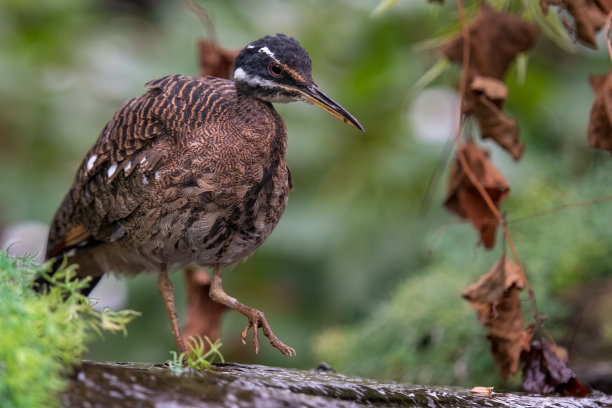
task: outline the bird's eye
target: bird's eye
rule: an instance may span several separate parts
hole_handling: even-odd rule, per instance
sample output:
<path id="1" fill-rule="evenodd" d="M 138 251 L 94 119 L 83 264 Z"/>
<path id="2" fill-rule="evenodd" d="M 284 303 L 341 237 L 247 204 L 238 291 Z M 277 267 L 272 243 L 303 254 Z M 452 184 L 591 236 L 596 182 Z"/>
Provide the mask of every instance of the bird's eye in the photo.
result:
<path id="1" fill-rule="evenodd" d="M 269 71 L 272 76 L 276 77 L 280 77 L 283 73 L 283 69 L 281 65 L 277 63 L 270 63 L 269 67 Z"/>

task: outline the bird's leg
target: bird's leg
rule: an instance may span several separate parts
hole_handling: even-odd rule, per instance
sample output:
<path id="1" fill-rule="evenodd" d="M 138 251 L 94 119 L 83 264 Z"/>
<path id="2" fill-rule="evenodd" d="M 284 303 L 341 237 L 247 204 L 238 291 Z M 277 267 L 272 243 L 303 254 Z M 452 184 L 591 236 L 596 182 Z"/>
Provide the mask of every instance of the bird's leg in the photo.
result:
<path id="1" fill-rule="evenodd" d="M 173 284 L 169 278 L 166 264 L 162 264 L 158 279 L 158 288 L 164 300 L 171 326 L 174 337 L 177 345 L 178 353 L 186 353 L 186 349 L 179 327 L 178 319 L 174 301 Z"/>
<path id="2" fill-rule="evenodd" d="M 244 305 L 234 298 L 226 294 L 222 286 L 221 266 L 217 263 L 214 267 L 214 274 L 210 289 L 209 295 L 212 300 L 218 303 L 222 304 L 239 312 L 248 318 L 248 324 L 241 334 L 241 342 L 246 345 L 246 339 L 249 329 L 253 328 L 253 341 L 256 355 L 259 349 L 258 338 L 258 329 L 261 327 L 265 336 L 269 338 L 271 344 L 285 355 L 295 356 L 296 354 L 294 349 L 286 345 L 275 336 L 265 318 L 264 313 Z"/>

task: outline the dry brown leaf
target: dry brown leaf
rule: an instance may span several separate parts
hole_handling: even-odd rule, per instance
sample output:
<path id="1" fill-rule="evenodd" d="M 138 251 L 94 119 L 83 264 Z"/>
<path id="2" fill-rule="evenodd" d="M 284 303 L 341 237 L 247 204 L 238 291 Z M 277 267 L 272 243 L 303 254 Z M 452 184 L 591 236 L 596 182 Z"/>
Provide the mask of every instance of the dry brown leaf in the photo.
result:
<path id="1" fill-rule="evenodd" d="M 462 296 L 477 310 L 487 310 L 481 317 L 479 313 L 479 319 L 483 324 L 487 324 L 490 319 L 495 317 L 494 306 L 507 290 L 513 287 L 520 289 L 524 288 L 526 281 L 525 275 L 521 267 L 504 255 L 493 265 L 489 272 L 483 275 L 474 283 L 464 290 Z"/>
<path id="2" fill-rule="evenodd" d="M 555 392 L 565 396 L 584 397 L 589 395 L 590 391 L 576 379 L 576 375 L 567 364 L 567 363 L 560 358 L 546 341 L 542 340 L 535 340 L 531 342 L 530 347 L 521 354 L 521 360 L 524 364 L 523 369 L 523 387 L 527 392 L 547 394 Z"/>
<path id="3" fill-rule="evenodd" d="M 470 85 L 464 94 L 463 113 L 474 115 L 478 121 L 482 137 L 492 139 L 511 154 L 515 160 L 521 159 L 525 146 L 519 142 L 519 129 L 515 120 L 507 117 L 502 111 L 502 106 L 507 96 L 507 89 L 502 81 L 508 68 L 518 53 L 526 51 L 534 44 L 539 32 L 536 26 L 515 15 L 498 11 L 485 4 L 469 25 L 470 37 L 469 79 Z M 443 54 L 456 63 L 462 63 L 463 53 L 463 38 L 460 33 L 456 38 L 440 48 Z"/>
<path id="4" fill-rule="evenodd" d="M 492 320 L 488 326 L 488 332 L 487 337 L 490 342 L 491 350 L 501 377 L 505 379 L 517 373 L 519 366 L 520 353 L 528 346 L 534 331 L 534 327 L 530 326 L 524 329 L 524 321 L 519 294 L 519 289 L 514 287 L 505 292 L 496 307 L 497 316 L 495 320 Z"/>
<path id="5" fill-rule="evenodd" d="M 477 119 L 481 130 L 481 136 L 484 138 L 489 138 L 494 140 L 503 148 L 511 154 L 514 160 L 518 160 L 522 157 L 525 147 L 523 143 L 519 142 L 519 129 L 515 120 L 506 116 L 501 109 L 484 96 L 479 96 L 476 103 L 474 103 L 474 115 Z"/>
<path id="6" fill-rule="evenodd" d="M 492 77 L 502 80 L 510 64 L 518 54 L 527 50 L 534 44 L 540 31 L 536 26 L 515 15 L 497 11 L 486 4 L 481 7 L 479 12 L 469 25 L 470 43 L 470 76 L 478 75 Z M 460 33 L 451 41 L 443 45 L 440 49 L 443 54 L 453 62 L 462 63 L 462 56 L 463 39 Z"/>
<path id="7" fill-rule="evenodd" d="M 525 287 L 526 279 L 522 268 L 503 254 L 488 273 L 482 276 L 465 290 L 462 295 L 478 313 L 479 321 L 487 327 L 487 337 L 490 342 L 493 355 L 501 376 L 506 379 L 518 371 L 520 353 L 528 347 L 533 333 L 533 326 L 524 329 L 524 320 L 519 293 Z"/>
<path id="8" fill-rule="evenodd" d="M 567 22 L 566 28 L 571 36 L 576 36 L 578 41 L 591 47 L 596 48 L 596 33 L 603 27 L 607 15 L 612 9 L 612 0 L 540 0 L 540 6 L 544 14 L 547 14 L 551 6 L 556 6 L 563 10 L 566 10 L 573 18 L 573 27 L 569 27 Z"/>
<path id="9" fill-rule="evenodd" d="M 502 105 L 507 95 L 507 88 L 503 83 L 495 78 L 476 76 L 470 85 L 470 93 L 466 95 L 466 102 L 463 109 L 466 114 L 473 114 L 478 121 L 482 137 L 492 139 L 512 155 L 515 160 L 520 160 L 524 151 L 524 144 L 519 142 L 519 129 L 515 120 L 507 117 L 501 110 Z"/>
<path id="10" fill-rule="evenodd" d="M 480 233 L 481 241 L 486 248 L 493 248 L 495 243 L 495 234 L 497 226 L 497 219 L 480 194 L 465 173 L 457 157 L 451 167 L 449 187 L 445 207 L 459 216 L 470 219 L 473 225 Z M 488 193 L 496 207 L 506 198 L 509 192 L 509 186 L 501 173 L 489 161 L 486 154 L 477 147 L 473 142 L 469 141 L 462 149 L 468 165 L 476 178 Z"/>
<path id="11" fill-rule="evenodd" d="M 489 99 L 493 101 L 503 101 L 507 98 L 508 92 L 507 88 L 503 82 L 495 78 L 482 76 L 475 76 L 472 81 L 470 85 L 470 90 L 477 93 L 481 93 Z"/>
<path id="12" fill-rule="evenodd" d="M 606 12 L 599 7 L 598 3 L 594 0 L 566 0 L 565 4 L 568 12 L 574 17 L 576 34 L 579 41 L 596 49 L 596 36 L 597 32 L 605 24 Z"/>
<path id="13" fill-rule="evenodd" d="M 232 71 L 234 60 L 240 50 L 229 50 L 219 47 L 216 43 L 203 39 L 198 42 L 200 69 L 200 76 L 203 77 L 210 75 L 222 78 L 230 78 Z"/>
<path id="14" fill-rule="evenodd" d="M 592 87 L 595 92 L 595 97 L 590 115 L 590 119 L 588 127 L 588 142 L 592 147 L 612 152 L 612 73 L 601 75 L 591 75 L 589 79 Z"/>

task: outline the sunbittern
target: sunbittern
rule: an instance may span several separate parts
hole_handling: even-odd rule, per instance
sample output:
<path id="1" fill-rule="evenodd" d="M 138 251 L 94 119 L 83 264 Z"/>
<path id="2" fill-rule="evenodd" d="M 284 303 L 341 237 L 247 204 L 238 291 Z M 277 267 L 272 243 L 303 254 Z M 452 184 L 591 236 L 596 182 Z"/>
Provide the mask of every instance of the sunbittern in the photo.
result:
<path id="1" fill-rule="evenodd" d="M 195 263 L 213 268 L 214 273 L 209 296 L 215 301 L 240 312 L 248 318 L 248 324 L 240 336 L 245 345 L 247 332 L 252 328 L 255 352 L 258 353 L 258 329 L 262 328 L 272 345 L 288 356 L 296 352 L 279 340 L 272 332 L 262 312 L 246 306 L 224 292 L 222 285 L 222 267 L 232 265 L 252 254 L 266 239 L 278 222 L 286 206 L 291 178 L 286 162 L 286 128 L 271 102 L 303 101 L 314 104 L 363 132 L 358 121 L 341 106 L 319 90 L 312 78 L 310 57 L 298 41 L 283 34 L 262 38 L 247 45 L 234 60 L 233 81 L 213 77 L 195 78 L 173 75 L 149 82 L 147 92 L 141 97 L 128 100 L 118 111 L 100 134 L 98 140 L 82 162 L 69 192 L 64 199 L 51 224 L 46 257 L 59 259 L 67 256 L 69 264 L 79 264 L 78 277 L 92 276 L 94 285 L 105 272 L 133 274 L 149 270 L 159 270 L 158 288 L 164 299 L 178 350 L 185 351 L 175 308 L 172 284 L 168 276 L 168 265 Z M 47 284 L 40 279 L 36 286 L 39 290 Z"/>

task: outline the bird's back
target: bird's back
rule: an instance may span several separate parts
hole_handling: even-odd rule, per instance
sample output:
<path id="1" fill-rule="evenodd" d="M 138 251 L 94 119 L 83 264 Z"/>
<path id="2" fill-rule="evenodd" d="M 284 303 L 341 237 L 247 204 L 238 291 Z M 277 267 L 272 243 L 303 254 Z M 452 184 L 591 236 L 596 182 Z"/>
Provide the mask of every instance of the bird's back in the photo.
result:
<path id="1" fill-rule="evenodd" d="M 290 182 L 285 160 L 286 134 L 282 120 L 270 104 L 237 92 L 233 82 L 217 78 L 194 79 L 176 75 L 148 82 L 149 89 L 143 96 L 128 100 L 106 126 L 81 164 L 71 188 L 54 217 L 48 239 L 47 258 L 68 254 L 74 262 L 82 264 L 82 275 L 98 275 L 110 269 L 120 272 L 136 272 L 166 263 L 232 264 L 252 253 L 271 232 L 284 210 Z"/>

